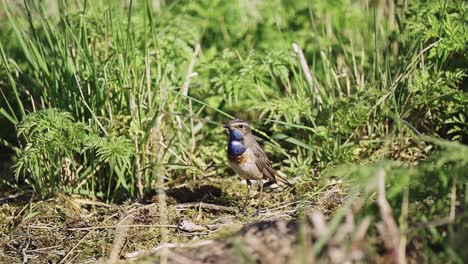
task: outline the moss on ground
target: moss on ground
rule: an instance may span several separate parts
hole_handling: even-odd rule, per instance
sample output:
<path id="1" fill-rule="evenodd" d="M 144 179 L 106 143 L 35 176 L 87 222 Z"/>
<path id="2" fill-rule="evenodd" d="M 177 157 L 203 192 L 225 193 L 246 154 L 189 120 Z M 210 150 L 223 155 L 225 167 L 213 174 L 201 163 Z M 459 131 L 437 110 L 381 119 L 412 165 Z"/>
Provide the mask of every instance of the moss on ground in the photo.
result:
<path id="1" fill-rule="evenodd" d="M 130 252 L 148 250 L 161 244 L 162 238 L 162 228 L 166 228 L 168 238 L 167 242 L 180 243 L 188 241 L 223 237 L 235 233 L 246 223 L 259 220 L 295 217 L 300 206 L 293 197 L 301 197 L 305 192 L 311 190 L 307 186 L 298 184 L 296 188 L 268 190 L 264 191 L 263 210 L 259 215 L 254 216 L 259 198 L 257 187 L 253 187 L 251 191 L 252 198 L 247 208 L 248 213 L 240 213 L 194 207 L 181 209 L 175 206 L 189 203 L 200 202 L 228 207 L 234 209 L 243 207 L 247 186 L 240 181 L 238 177 L 222 178 L 213 177 L 185 183 L 166 190 L 167 209 L 165 214 L 169 226 L 161 227 L 158 200 L 155 192 L 149 192 L 139 201 L 123 204 L 103 203 L 99 201 L 88 200 L 77 196 L 60 196 L 44 201 L 39 201 L 30 193 L 23 193 L 17 197 L 0 201 L 0 248 L 4 248 L 0 255 L 0 260 L 6 263 L 17 263 L 27 258 L 30 263 L 59 262 L 65 257 L 74 262 L 94 260 L 108 257 L 113 249 L 113 240 L 117 233 L 117 225 L 127 217 L 132 216 L 121 252 L 122 256 Z M 178 226 L 183 219 L 205 228 L 201 231 L 191 232 L 182 231 Z M 6 196 L 16 194 L 9 192 Z"/>

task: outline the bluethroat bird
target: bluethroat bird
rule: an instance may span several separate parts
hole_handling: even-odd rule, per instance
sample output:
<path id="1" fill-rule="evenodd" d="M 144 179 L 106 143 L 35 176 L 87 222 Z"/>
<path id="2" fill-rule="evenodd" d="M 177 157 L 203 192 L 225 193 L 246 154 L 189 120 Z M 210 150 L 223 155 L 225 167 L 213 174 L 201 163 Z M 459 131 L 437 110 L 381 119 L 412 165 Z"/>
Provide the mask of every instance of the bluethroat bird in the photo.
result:
<path id="1" fill-rule="evenodd" d="M 228 145 L 227 150 L 228 162 L 230 166 L 238 175 L 246 180 L 248 186 L 248 190 L 246 199 L 249 199 L 249 195 L 251 186 L 251 180 L 257 180 L 260 185 L 260 197 L 259 204 L 256 211 L 259 212 L 262 199 L 263 187 L 263 180 L 267 180 L 274 183 L 278 181 L 290 187 L 293 185 L 280 175 L 272 167 L 272 163 L 269 159 L 252 134 L 249 123 L 240 119 L 235 119 L 228 122 L 229 123 L 223 127 L 229 131 Z"/>

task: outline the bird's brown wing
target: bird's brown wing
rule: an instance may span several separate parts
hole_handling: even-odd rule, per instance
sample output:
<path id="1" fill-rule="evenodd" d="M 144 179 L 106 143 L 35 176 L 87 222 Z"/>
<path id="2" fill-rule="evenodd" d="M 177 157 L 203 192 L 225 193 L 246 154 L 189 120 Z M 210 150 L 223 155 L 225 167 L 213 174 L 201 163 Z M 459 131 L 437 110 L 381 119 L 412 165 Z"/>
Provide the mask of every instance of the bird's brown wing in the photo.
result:
<path id="1" fill-rule="evenodd" d="M 284 178 L 277 173 L 272 167 L 272 163 L 268 158 L 257 142 L 256 142 L 252 145 L 254 145 L 253 151 L 256 157 L 256 165 L 258 169 L 262 172 L 265 177 L 266 178 L 275 182 L 278 180 L 283 183 L 292 188 L 292 184 L 290 183 Z"/>

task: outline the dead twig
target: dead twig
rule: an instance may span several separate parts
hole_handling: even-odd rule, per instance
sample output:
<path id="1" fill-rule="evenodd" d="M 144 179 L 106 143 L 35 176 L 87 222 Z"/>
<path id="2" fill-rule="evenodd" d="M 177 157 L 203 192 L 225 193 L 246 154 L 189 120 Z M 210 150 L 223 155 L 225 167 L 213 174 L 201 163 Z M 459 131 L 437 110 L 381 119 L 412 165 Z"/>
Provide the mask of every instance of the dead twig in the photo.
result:
<path id="1" fill-rule="evenodd" d="M 232 207 L 223 206 L 219 205 L 206 203 L 200 202 L 191 202 L 193 203 L 188 203 L 180 204 L 176 205 L 176 208 L 180 210 L 182 209 L 191 208 L 199 208 L 212 210 L 219 211 L 234 213 L 238 213 L 239 212 L 238 208 Z"/>
<path id="2" fill-rule="evenodd" d="M 144 254 L 153 253 L 155 253 L 159 251 L 165 249 L 176 248 L 194 248 L 203 246 L 211 244 L 215 241 L 213 240 L 205 240 L 201 241 L 193 242 L 181 244 L 173 243 L 165 243 L 155 247 L 148 251 L 144 250 L 128 253 L 124 256 L 128 259 L 132 259 L 135 258 Z"/>
<path id="3" fill-rule="evenodd" d="M 28 252 L 37 252 L 39 253 L 43 251 L 47 251 L 44 253 L 50 253 L 52 249 L 55 249 L 63 247 L 60 245 L 56 245 L 58 246 L 53 246 L 40 248 L 28 250 Z"/>
<path id="4" fill-rule="evenodd" d="M 95 230 L 106 229 L 112 229 L 121 227 L 130 228 L 150 228 L 154 227 L 163 228 L 175 228 L 178 226 L 176 225 L 151 225 L 139 224 L 135 224 L 133 225 L 117 225 L 105 226 L 93 227 L 73 228 L 69 228 L 66 230 L 71 231 L 87 231 L 95 229 Z M 31 228 L 35 228 L 34 226 Z M 44 228 L 46 227 L 42 227 L 40 228 Z"/>
<path id="5" fill-rule="evenodd" d="M 85 205 L 100 206 L 102 207 L 111 208 L 112 206 L 108 204 L 102 202 L 90 200 L 88 199 L 76 198 L 72 200 L 75 202 L 79 204 Z"/>
<path id="6" fill-rule="evenodd" d="M 17 192 L 17 193 L 10 195 L 6 197 L 2 197 L 0 198 L 0 202 L 3 201 L 17 198 L 22 196 L 26 193 L 22 192 Z"/>
<path id="7" fill-rule="evenodd" d="M 47 225 L 43 224 L 45 225 L 39 225 L 35 224 L 37 225 L 31 225 L 25 226 L 26 228 L 33 229 L 40 229 L 55 230 L 59 230 L 59 228 L 57 227 L 55 227 Z M 41 224 L 40 222 L 39 224 Z"/>
<path id="8" fill-rule="evenodd" d="M 414 225 L 410 227 L 406 230 L 405 234 L 427 228 L 432 227 L 437 227 L 451 224 L 453 223 L 455 219 L 453 220 L 449 217 L 445 217 L 440 219 L 435 220 L 420 224 Z"/>

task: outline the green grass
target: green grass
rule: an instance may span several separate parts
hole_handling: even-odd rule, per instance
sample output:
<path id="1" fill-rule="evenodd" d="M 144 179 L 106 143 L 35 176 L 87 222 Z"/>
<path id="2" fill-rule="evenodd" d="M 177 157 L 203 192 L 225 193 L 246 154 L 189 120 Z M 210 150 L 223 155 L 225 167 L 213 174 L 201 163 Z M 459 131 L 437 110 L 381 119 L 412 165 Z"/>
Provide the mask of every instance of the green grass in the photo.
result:
<path id="1" fill-rule="evenodd" d="M 333 178 L 346 179 L 343 188 L 367 197 L 364 214 L 378 216 L 373 199 L 375 172 L 383 168 L 388 184 L 387 197 L 403 231 L 410 224 L 423 223 L 447 216 L 454 201 L 448 198 L 455 188 L 457 223 L 466 215 L 468 114 L 467 77 L 468 33 L 467 4 L 463 1 L 410 1 L 399 4 L 370 1 L 194 1 L 125 1 L 28 1 L 14 6 L 2 0 L 0 32 L 1 69 L 0 74 L 0 126 L 5 128 L 0 134 L 1 142 L 14 159 L 14 176 L 2 175 L 0 183 L 8 188 L 31 189 L 41 200 L 63 194 L 76 194 L 109 202 L 121 202 L 142 197 L 151 190 L 205 179 L 214 175 L 225 177 L 232 174 L 225 162 L 225 136 L 221 125 L 234 116 L 252 121 L 257 135 L 277 167 L 289 177 L 299 176 L 299 185 L 317 184 L 298 199 L 309 200 Z M 430 235 L 406 234 L 423 245 L 427 260 L 451 258 L 455 262 L 463 259 L 453 243 L 452 229 L 460 227 L 452 224 L 447 229 L 431 231 Z M 404 213 L 405 192 L 409 195 L 409 213 Z M 320 243 L 313 248 L 317 254 L 320 250 Z M 337 215 L 344 216 L 346 205 Z"/>

